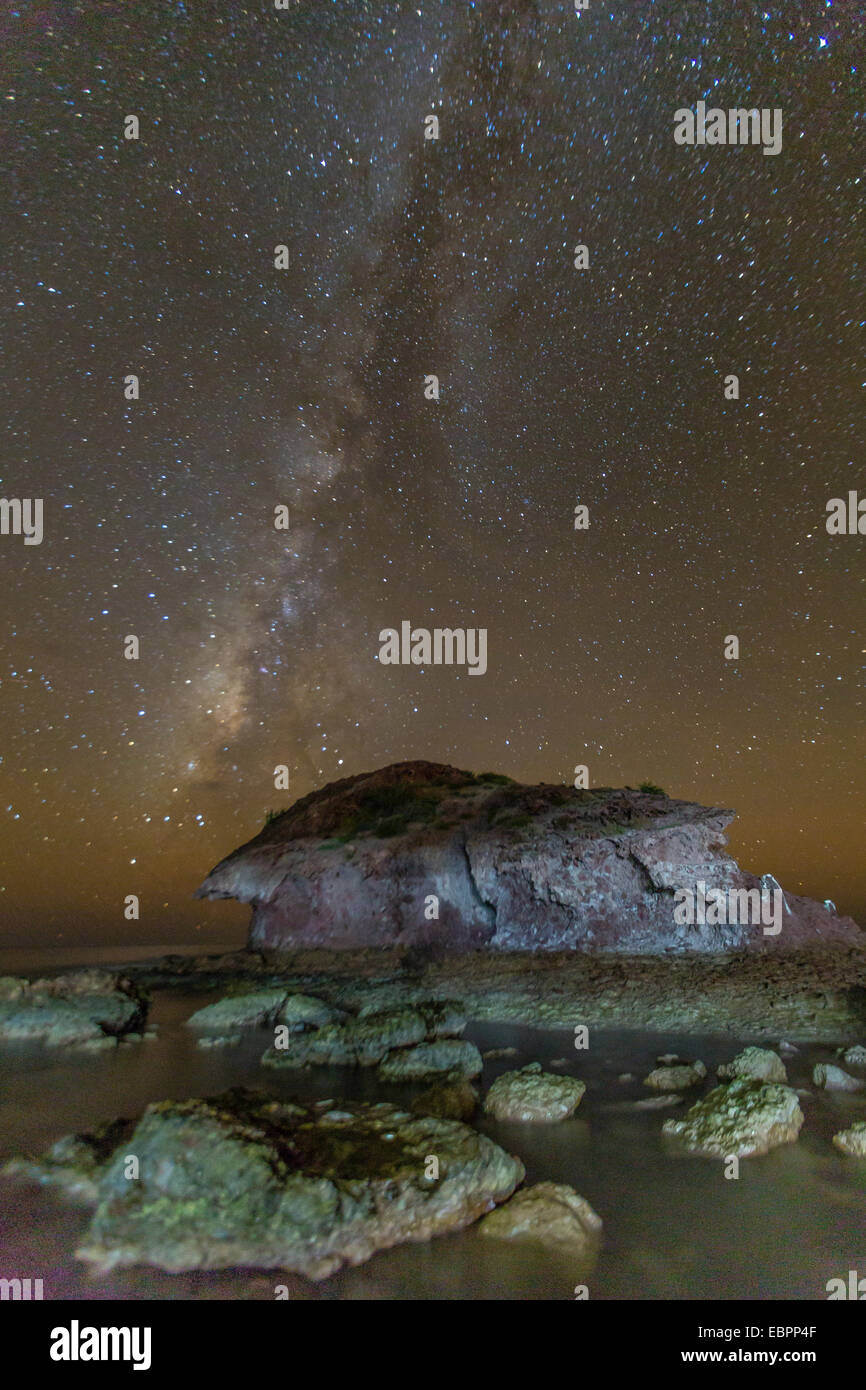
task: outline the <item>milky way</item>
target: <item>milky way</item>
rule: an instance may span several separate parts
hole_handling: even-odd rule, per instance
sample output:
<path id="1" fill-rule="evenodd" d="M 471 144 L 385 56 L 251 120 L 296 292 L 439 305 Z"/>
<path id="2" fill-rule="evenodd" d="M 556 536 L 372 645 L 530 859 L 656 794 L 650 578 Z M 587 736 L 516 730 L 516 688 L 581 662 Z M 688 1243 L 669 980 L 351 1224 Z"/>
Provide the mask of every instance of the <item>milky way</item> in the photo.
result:
<path id="1" fill-rule="evenodd" d="M 1 495 L 44 498 L 43 544 L 0 536 L 5 597 L 0 657 L 7 938 L 181 940 L 241 922 L 189 897 L 214 860 L 257 831 L 265 812 L 336 778 L 414 756 L 535 780 L 570 781 L 579 763 L 600 786 L 655 781 L 675 795 L 738 809 L 733 846 L 747 867 L 863 915 L 863 537 L 827 534 L 827 500 L 866 488 L 862 451 L 862 192 L 857 64 L 866 26 L 855 0 L 746 4 L 592 2 L 583 14 L 565 0 L 259 3 L 19 3 L 4 7 L 1 36 L 6 444 Z M 407 620 L 420 627 L 486 628 L 489 670 L 380 665 L 378 632 Z M 674 113 L 697 105 L 782 109 L 783 149 L 677 145 Z M 141 921 L 123 921 L 123 896 L 141 895 Z M 126 635 L 140 637 L 140 661 L 123 659 Z M 290 768 L 290 792 L 274 790 L 274 768 Z M 124 398 L 128 373 L 140 377 L 140 400 Z M 589 529 L 574 530 L 575 505 L 589 507 Z M 740 399 L 724 397 L 729 373 L 739 376 Z M 123 137 L 128 114 L 139 117 L 139 139 Z M 289 530 L 273 526 L 279 505 L 289 507 Z M 575 246 L 588 247 L 588 269 L 575 269 Z M 723 655 L 730 634 L 740 639 L 738 660 Z"/>

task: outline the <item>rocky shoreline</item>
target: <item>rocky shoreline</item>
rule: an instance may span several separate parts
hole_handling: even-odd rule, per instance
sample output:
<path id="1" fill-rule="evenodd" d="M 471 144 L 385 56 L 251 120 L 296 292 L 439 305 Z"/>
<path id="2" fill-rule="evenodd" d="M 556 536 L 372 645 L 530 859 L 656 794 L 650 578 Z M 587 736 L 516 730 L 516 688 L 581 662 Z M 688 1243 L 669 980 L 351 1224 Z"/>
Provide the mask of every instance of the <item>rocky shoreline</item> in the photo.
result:
<path id="1" fill-rule="evenodd" d="M 477 1238 L 528 1245 L 569 1262 L 575 1280 L 586 1280 L 603 1248 L 606 1215 L 566 1182 L 526 1183 L 520 1132 L 553 1126 L 574 1144 L 587 1129 L 579 1044 L 569 1056 L 500 1067 L 511 1047 L 482 1053 L 462 1035 L 468 1023 L 495 1020 L 583 1031 L 617 1025 L 670 1037 L 704 1032 L 772 1038 L 773 1046 L 748 1045 L 708 1069 L 701 1059 L 660 1051 L 647 1075 L 610 1077 L 592 1098 L 614 1113 L 649 1114 L 659 1152 L 730 1164 L 797 1143 L 802 1131 L 850 1164 L 866 1156 L 866 952 L 828 951 L 763 957 L 614 959 L 478 953 L 422 964 L 415 955 L 306 951 L 278 957 L 250 951 L 192 958 L 167 957 L 127 967 L 124 973 L 81 971 L 30 982 L 7 977 L 0 983 L 0 1045 L 90 1046 L 94 1029 L 110 1048 L 154 1034 L 146 1019 L 154 990 L 192 997 L 181 1026 L 197 1048 L 258 1044 L 257 1081 L 216 1095 L 150 1102 L 141 1113 L 58 1139 L 42 1156 L 20 1155 L 4 1165 L 4 1178 L 54 1187 L 93 1213 L 74 1254 L 97 1274 L 144 1265 L 172 1272 L 250 1268 L 283 1270 L 316 1283 L 391 1247 L 471 1228 Z M 834 1045 L 834 1060 L 819 1061 L 807 1078 L 800 1046 L 818 1041 Z M 298 1094 L 322 1068 L 336 1089 L 324 1100 Z M 361 1100 L 339 1081 L 361 1071 L 375 1083 Z M 195 1008 L 195 994 L 221 995 Z"/>
<path id="2" fill-rule="evenodd" d="M 126 973 L 145 987 L 195 989 L 252 988 L 255 983 L 285 986 L 315 995 L 336 1008 L 358 1006 L 377 998 L 383 1007 L 394 1007 L 420 996 L 458 999 L 471 1021 L 523 1023 L 540 1027 L 605 1026 L 664 1032 L 708 1032 L 723 1035 L 835 1042 L 856 1041 L 866 1029 L 866 947 L 838 947 L 784 952 L 698 953 L 657 956 L 593 956 L 582 953 L 474 952 L 422 964 L 406 950 L 298 950 L 280 954 L 250 950 L 212 956 L 166 957 L 126 967 Z"/>

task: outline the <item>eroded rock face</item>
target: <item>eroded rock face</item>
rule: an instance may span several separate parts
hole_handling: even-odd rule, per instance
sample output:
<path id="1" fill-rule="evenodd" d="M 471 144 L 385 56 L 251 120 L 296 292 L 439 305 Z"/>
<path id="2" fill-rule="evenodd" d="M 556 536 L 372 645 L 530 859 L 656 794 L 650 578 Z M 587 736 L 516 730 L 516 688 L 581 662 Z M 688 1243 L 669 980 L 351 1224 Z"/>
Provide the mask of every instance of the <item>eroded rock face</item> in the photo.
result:
<path id="1" fill-rule="evenodd" d="M 173 1271 L 247 1266 L 287 1269 L 318 1281 L 346 1264 L 359 1264 L 381 1249 L 463 1228 L 509 1196 L 524 1176 L 523 1165 L 487 1138 L 458 1122 L 404 1113 L 389 1105 L 326 1101 L 313 1106 L 279 1102 L 249 1091 L 233 1091 L 209 1100 L 165 1101 L 148 1107 L 130 1135 L 94 1168 L 89 1148 L 87 1180 L 98 1205 L 77 1256 L 102 1271 L 141 1263 Z M 123 1174 L 128 1153 L 138 1157 L 140 1178 L 132 1183 Z M 58 1182 L 64 1167 L 55 1153 L 42 1178 Z M 71 1145 L 63 1185 L 72 1183 L 79 1156 Z M 430 1155 L 438 1160 L 438 1177 L 427 1177 Z"/>
<path id="2" fill-rule="evenodd" d="M 585 1092 L 585 1083 L 576 1078 L 545 1073 L 539 1063 L 532 1063 L 520 1070 L 505 1073 L 494 1081 L 484 1100 L 484 1111 L 499 1121 L 508 1121 L 548 1123 L 561 1121 L 569 1117 L 577 1108 Z"/>
<path id="3" fill-rule="evenodd" d="M 812 901 L 787 894 L 781 933 L 765 936 L 760 924 L 677 925 L 675 890 L 738 889 L 760 893 L 761 879 L 740 870 L 724 850 L 725 830 L 734 812 L 670 799 L 663 794 L 610 789 L 583 790 L 553 785 L 523 786 L 492 774 L 475 775 L 441 764 L 409 761 L 339 781 L 299 801 L 213 869 L 197 893 L 204 898 L 232 897 L 252 905 L 250 946 L 278 950 L 307 946 L 340 948 L 402 946 L 457 951 L 486 947 L 508 951 L 572 949 L 646 953 L 672 949 L 710 951 L 804 946 L 818 942 L 859 943 L 857 924 Z M 428 920 L 425 908 L 431 895 L 438 899 L 438 919 Z"/>
<path id="4" fill-rule="evenodd" d="M 114 972 L 101 970 L 80 970 L 50 978 L 31 981 L 10 977 L 0 979 L 0 1039 L 40 1041 L 49 1046 L 72 1046 L 93 1049 L 108 1047 L 127 1034 L 140 1037 L 147 1013 L 147 1002 L 130 979 Z"/>
<path id="5" fill-rule="evenodd" d="M 568 1186 L 551 1182 L 541 1182 L 518 1191 L 505 1204 L 482 1219 L 478 1231 L 484 1237 L 538 1244 L 585 1260 L 597 1252 L 601 1239 L 602 1221 L 587 1201 Z"/>
<path id="6" fill-rule="evenodd" d="M 745 1079 L 739 1079 L 716 1088 L 692 1107 L 682 1119 L 668 1119 L 663 1126 L 663 1133 L 694 1154 L 716 1158 L 745 1157 L 763 1154 L 779 1145 L 796 1139 L 804 1120 L 796 1092 L 786 1086 Z"/>

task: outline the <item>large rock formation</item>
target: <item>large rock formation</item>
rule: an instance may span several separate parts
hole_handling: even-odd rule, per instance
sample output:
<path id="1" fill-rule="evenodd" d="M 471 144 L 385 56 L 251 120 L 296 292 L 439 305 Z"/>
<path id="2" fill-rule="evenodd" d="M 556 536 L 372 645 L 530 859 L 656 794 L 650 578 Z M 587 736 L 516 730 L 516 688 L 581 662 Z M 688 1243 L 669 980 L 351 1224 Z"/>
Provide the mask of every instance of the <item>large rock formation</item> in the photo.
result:
<path id="1" fill-rule="evenodd" d="M 488 947 L 505 951 L 574 949 L 644 953 L 808 946 L 814 943 L 856 944 L 862 937 L 855 923 L 812 901 L 785 892 L 778 934 L 766 934 L 760 920 L 715 923 L 677 924 L 675 892 L 749 890 L 759 895 L 763 880 L 740 869 L 724 850 L 726 829 L 735 812 L 671 799 L 662 792 L 520 785 L 498 774 L 475 775 L 440 763 L 406 762 L 341 780 L 303 798 L 211 871 L 196 896 L 235 899 L 253 905 L 250 946 L 278 950 L 299 947 L 434 946 L 457 951 Z M 431 896 L 438 900 L 438 918 L 432 916 Z M 763 886 L 772 895 L 776 880 Z"/>
<path id="2" fill-rule="evenodd" d="M 77 1256 L 103 1271 L 136 1264 L 153 1265 L 172 1271 L 250 1266 L 296 1271 L 318 1281 L 346 1264 L 357 1265 L 379 1250 L 463 1229 L 511 1195 L 524 1176 L 523 1164 L 485 1136 L 456 1121 L 406 1113 L 388 1104 L 328 1100 L 305 1104 L 274 1100 L 260 1093 L 237 1089 L 209 1099 L 168 1100 L 149 1105 L 138 1122 L 119 1120 L 97 1132 L 63 1138 L 40 1160 L 11 1160 L 3 1173 L 55 1185 L 96 1209 Z M 139 1160 L 136 1181 L 129 1181 L 129 1155 Z"/>

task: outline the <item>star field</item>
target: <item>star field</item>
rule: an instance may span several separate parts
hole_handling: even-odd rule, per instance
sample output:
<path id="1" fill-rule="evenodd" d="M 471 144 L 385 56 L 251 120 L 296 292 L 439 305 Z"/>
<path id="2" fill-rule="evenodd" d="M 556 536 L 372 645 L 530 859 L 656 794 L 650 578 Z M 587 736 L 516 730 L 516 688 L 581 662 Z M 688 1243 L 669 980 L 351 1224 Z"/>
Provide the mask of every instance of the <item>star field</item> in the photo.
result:
<path id="1" fill-rule="evenodd" d="M 211 864 L 257 830 L 266 813 L 333 779 L 408 757 L 567 783 L 580 763 L 598 786 L 656 781 L 673 795 L 738 809 L 731 845 L 745 866 L 864 918 L 864 537 L 827 534 L 826 502 L 866 486 L 863 468 L 862 93 L 858 63 L 866 22 L 856 1 L 593 3 L 580 15 L 564 0 L 299 0 L 283 12 L 271 4 L 13 0 L 1 17 L 5 437 L 2 496 L 44 498 L 43 544 L 0 536 L 4 601 L 0 638 L 4 859 L 1 900 L 6 939 L 176 941 L 240 930 L 246 912 L 190 900 Z M 487 628 L 489 670 L 380 666 L 378 632 L 407 618 L 415 625 Z M 702 100 L 709 106 L 782 108 L 783 149 L 676 146 L 673 112 Z M 123 920 L 123 897 L 140 894 L 141 921 Z M 274 767 L 290 768 L 291 792 L 274 790 Z M 140 660 L 123 659 L 127 634 L 140 637 Z M 575 505 L 589 507 L 589 529 L 574 530 Z M 289 506 L 290 529 L 274 529 L 276 506 Z M 739 636 L 739 660 L 724 660 L 727 635 Z M 724 398 L 727 374 L 739 376 L 740 399 Z M 575 245 L 588 246 L 589 269 L 574 269 Z M 125 399 L 126 375 L 138 375 L 140 399 Z M 440 400 L 424 398 L 427 375 L 439 377 Z M 123 137 L 127 114 L 139 117 L 139 139 Z M 439 117 L 439 140 L 423 138 L 428 115 Z M 275 246 L 288 247 L 288 269 L 275 268 Z"/>

